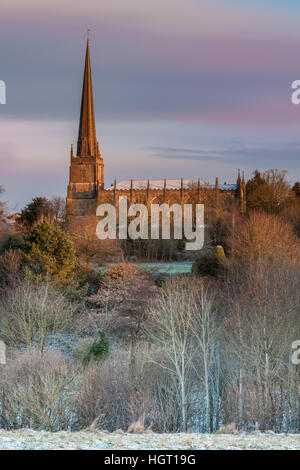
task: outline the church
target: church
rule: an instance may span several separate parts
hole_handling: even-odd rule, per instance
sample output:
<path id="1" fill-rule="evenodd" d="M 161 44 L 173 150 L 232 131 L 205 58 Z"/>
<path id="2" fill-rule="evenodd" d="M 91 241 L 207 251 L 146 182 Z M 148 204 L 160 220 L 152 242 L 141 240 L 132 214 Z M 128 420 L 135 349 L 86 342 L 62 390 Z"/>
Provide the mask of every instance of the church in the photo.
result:
<path id="1" fill-rule="evenodd" d="M 239 206 L 242 213 L 246 211 L 246 187 L 244 174 L 241 179 L 239 170 L 236 184 L 220 184 L 217 177 L 214 185 L 210 185 L 201 178 L 181 178 L 173 180 L 164 179 L 152 180 L 127 180 L 118 182 L 115 180 L 112 186 L 105 188 L 104 177 L 104 161 L 102 157 L 96 135 L 95 115 L 94 110 L 89 39 L 87 40 L 80 116 L 76 154 L 71 144 L 69 182 L 66 202 L 68 222 L 75 227 L 83 224 L 92 217 L 96 217 L 96 209 L 99 204 L 110 203 L 118 206 L 119 196 L 126 196 L 130 203 L 142 203 L 146 205 L 168 203 L 188 203 L 192 204 L 199 203 L 205 204 L 211 207 L 215 207 L 221 203 L 228 203 L 235 201 Z"/>

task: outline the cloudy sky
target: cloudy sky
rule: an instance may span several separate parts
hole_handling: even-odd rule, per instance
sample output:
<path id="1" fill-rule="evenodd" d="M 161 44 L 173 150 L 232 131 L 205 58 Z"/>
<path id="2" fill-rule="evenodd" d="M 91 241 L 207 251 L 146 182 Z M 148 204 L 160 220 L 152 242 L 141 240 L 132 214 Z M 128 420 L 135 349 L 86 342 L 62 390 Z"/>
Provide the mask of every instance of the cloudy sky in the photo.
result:
<path id="1" fill-rule="evenodd" d="M 296 0 L 89 0 L 82 2 L 64 0 L 1 0 L 0 31 L 0 79 L 7 83 L 7 105 L 0 105 L 0 182 L 6 189 L 6 200 L 20 208 L 34 196 L 66 195 L 70 143 L 76 144 L 87 28 L 91 29 L 91 54 L 98 141 L 105 163 L 106 187 L 115 179 L 200 177 L 211 182 L 218 176 L 221 181 L 234 182 L 239 166 L 249 177 L 254 169 L 279 168 L 288 170 L 290 181 L 300 180 L 300 107 L 291 104 L 291 83 L 300 77 L 300 2 Z"/>

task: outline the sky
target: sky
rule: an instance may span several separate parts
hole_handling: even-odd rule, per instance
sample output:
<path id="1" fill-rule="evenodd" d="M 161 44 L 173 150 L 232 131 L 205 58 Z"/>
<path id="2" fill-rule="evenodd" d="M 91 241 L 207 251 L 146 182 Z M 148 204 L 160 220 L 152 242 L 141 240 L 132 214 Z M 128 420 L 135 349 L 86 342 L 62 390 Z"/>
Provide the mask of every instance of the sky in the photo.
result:
<path id="1" fill-rule="evenodd" d="M 6 82 L 6 105 L 0 104 L 0 183 L 6 190 L 5 197 L 11 208 L 20 209 L 35 196 L 65 195 L 68 182 L 70 144 L 76 144 L 77 138 L 87 28 L 91 29 L 90 40 L 97 135 L 105 166 L 105 185 L 109 187 L 113 179 L 198 177 L 212 183 L 218 176 L 220 182 L 235 182 L 238 168 L 244 169 L 248 178 L 255 169 L 279 168 L 288 170 L 290 182 L 300 180 L 300 107 L 291 103 L 291 83 L 300 78 L 300 2 L 295 0 L 153 0 L 88 0 L 81 2 L 65 0 L 1 0 L 0 31 L 0 79 Z"/>

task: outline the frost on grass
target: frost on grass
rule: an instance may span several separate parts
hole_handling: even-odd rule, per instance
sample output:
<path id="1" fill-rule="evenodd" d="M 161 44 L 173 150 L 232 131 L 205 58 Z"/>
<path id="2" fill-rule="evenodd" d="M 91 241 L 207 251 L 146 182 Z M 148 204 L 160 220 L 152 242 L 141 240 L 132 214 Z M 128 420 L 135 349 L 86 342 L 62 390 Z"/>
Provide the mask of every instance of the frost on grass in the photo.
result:
<path id="1" fill-rule="evenodd" d="M 292 434 L 266 434 L 258 433 L 231 435 L 220 434 L 216 435 L 187 433 L 173 434 L 157 434 L 153 433 L 139 434 L 96 432 L 59 432 L 55 433 L 35 431 L 27 429 L 23 429 L 15 431 L 0 431 L 0 450 L 15 449 L 53 450 L 56 449 L 98 449 L 121 450 L 125 449 L 134 450 L 152 450 L 150 449 L 175 450 L 183 449 L 190 450 L 247 450 L 245 449 L 254 450 L 270 449 L 279 450 L 300 450 L 300 435 Z"/>

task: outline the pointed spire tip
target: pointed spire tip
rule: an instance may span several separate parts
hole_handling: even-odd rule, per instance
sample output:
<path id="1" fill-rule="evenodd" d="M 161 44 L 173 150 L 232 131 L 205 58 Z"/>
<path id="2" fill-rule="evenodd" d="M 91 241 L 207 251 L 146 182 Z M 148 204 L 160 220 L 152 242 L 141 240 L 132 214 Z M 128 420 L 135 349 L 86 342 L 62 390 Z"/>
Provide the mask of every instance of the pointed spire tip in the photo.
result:
<path id="1" fill-rule="evenodd" d="M 82 157 L 86 156 L 100 157 L 100 152 L 96 136 L 96 132 L 93 100 L 92 81 L 89 44 L 89 40 L 87 40 L 86 54 L 85 61 L 83 84 L 80 118 L 77 148 L 77 155 Z"/>

